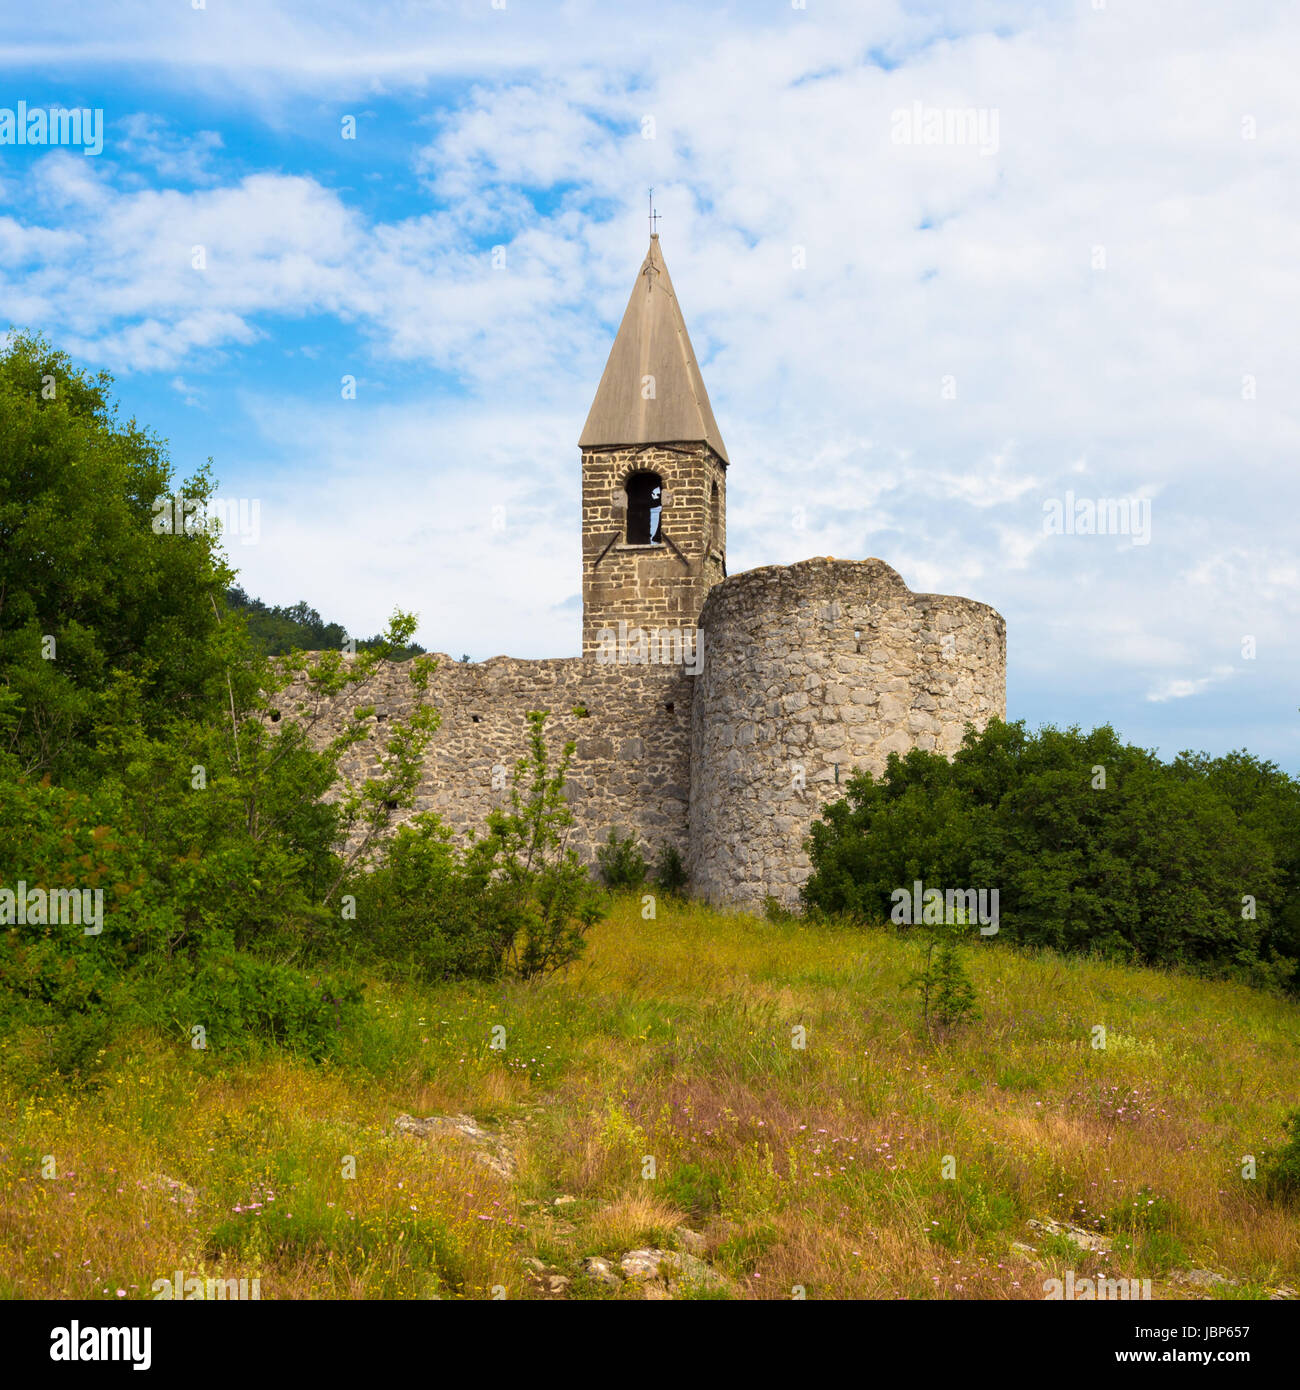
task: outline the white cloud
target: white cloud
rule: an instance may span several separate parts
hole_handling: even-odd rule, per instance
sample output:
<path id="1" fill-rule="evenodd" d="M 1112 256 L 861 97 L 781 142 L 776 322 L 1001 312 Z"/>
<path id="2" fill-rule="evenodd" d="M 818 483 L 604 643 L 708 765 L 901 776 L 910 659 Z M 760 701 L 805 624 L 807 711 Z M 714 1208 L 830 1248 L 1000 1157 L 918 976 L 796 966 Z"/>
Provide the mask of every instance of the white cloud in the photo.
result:
<path id="1" fill-rule="evenodd" d="M 1162 681 L 1145 695 L 1148 702 L 1158 703 L 1188 698 L 1202 693 L 1212 686 L 1232 677 L 1235 673 L 1234 668 L 1224 666 L 1217 668 L 1205 676 L 1189 679 L 1170 679 Z"/>
<path id="2" fill-rule="evenodd" d="M 200 399 L 202 392 L 184 380 L 181 376 L 177 375 L 172 379 L 170 384 L 173 390 L 182 396 L 185 405 L 191 407 L 198 407 L 201 403 Z"/>
<path id="3" fill-rule="evenodd" d="M 355 636 L 370 636 L 395 604 L 420 612 L 422 641 L 455 654 L 538 656 L 576 654 L 580 623 L 569 601 L 579 586 L 576 554 L 569 558 L 557 538 L 580 508 L 570 421 L 516 408 L 488 419 L 475 410 L 363 405 L 362 400 L 309 409 L 304 402 L 257 395 L 243 402 L 262 442 L 311 460 L 311 486 L 300 476 L 261 472 L 255 463 L 236 461 L 242 490 L 261 497 L 261 534 L 257 546 L 230 548 L 246 588 L 255 593 L 307 598 L 318 610 L 344 623 Z M 383 458 L 384 472 L 377 477 L 370 461 Z"/>
<path id="4" fill-rule="evenodd" d="M 177 131 L 164 119 L 154 113 L 138 112 L 122 118 L 119 132 L 113 133 L 111 145 L 113 157 L 145 165 L 155 177 L 197 183 L 207 183 L 217 180 L 213 158 L 223 145 L 222 137 L 215 131 L 201 130 L 190 136 Z"/>
<path id="5" fill-rule="evenodd" d="M 1271 0 L 1241 11 L 1206 0 L 1027 12 L 1022 5 L 899 7 L 820 0 L 806 11 L 740 12 L 664 3 L 644 25 L 605 5 L 373 4 L 358 38 L 353 4 L 331 3 L 185 12 L 121 2 L 112 15 L 120 57 L 153 61 L 177 83 L 236 84 L 273 128 L 291 126 L 305 93 L 329 108 L 357 94 L 428 94 L 409 166 L 428 192 L 429 212 L 397 220 L 366 212 L 325 173 L 229 175 L 194 190 L 141 191 L 79 156 L 46 156 L 0 220 L 0 295 L 9 319 L 42 323 L 86 360 L 201 379 L 204 364 L 277 332 L 278 320 L 328 314 L 360 331 L 370 361 L 318 364 L 326 378 L 351 369 L 383 386 L 396 365 L 428 365 L 466 385 L 453 427 L 405 400 L 316 441 L 347 501 L 347 527 L 299 496 L 300 526 L 247 562 L 269 596 L 371 607 L 390 590 L 427 593 L 425 640 L 472 622 L 476 650 L 574 649 L 565 602 L 577 587 L 577 434 L 644 245 L 643 188 L 655 184 L 665 250 L 729 450 L 730 569 L 823 553 L 882 556 L 916 588 L 956 590 L 995 604 L 1007 615 L 1014 690 L 1098 690 L 1115 703 L 1172 703 L 1211 686 L 1251 632 L 1275 690 L 1300 678 L 1294 631 L 1300 581 L 1288 528 L 1300 505 L 1291 383 L 1300 378 L 1300 343 L 1283 308 L 1300 293 L 1293 152 L 1300 135 L 1300 12 Z M 1154 497 L 1152 541 L 1042 535 L 1041 500 L 1069 489 L 1093 497 Z M 998 110 L 999 152 L 892 144 L 889 113 L 913 103 Z M 306 396 L 253 410 L 251 447 L 291 477 L 320 412 Z M 44 42 L 70 64 L 103 62 L 107 25 L 51 13 Z M 489 495 L 534 521 L 488 537 L 474 518 Z M 0 38 L 0 65 L 39 58 L 41 44 Z M 228 151 L 212 147 L 193 169 L 210 178 Z M 473 456 L 470 473 L 448 467 L 449 447 Z M 486 242 L 506 247 L 507 268 L 493 271 Z M 497 578 L 498 569 L 525 577 L 525 598 Z M 365 485 L 348 479 L 347 458 L 365 458 Z M 208 270 L 191 270 L 192 245 L 208 248 Z M 873 50 L 901 61 L 891 71 L 864 59 Z M 130 135 L 165 147 L 156 125 Z M 542 476 L 554 499 L 533 503 Z"/>

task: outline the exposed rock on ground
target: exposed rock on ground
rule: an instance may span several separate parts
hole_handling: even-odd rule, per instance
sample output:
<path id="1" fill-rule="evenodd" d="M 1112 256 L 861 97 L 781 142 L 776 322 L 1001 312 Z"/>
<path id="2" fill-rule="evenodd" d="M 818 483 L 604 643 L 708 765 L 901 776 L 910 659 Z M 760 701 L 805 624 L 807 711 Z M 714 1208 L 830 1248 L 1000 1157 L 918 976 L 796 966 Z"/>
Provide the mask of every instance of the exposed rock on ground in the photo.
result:
<path id="1" fill-rule="evenodd" d="M 418 1118 L 402 1113 L 394 1122 L 394 1128 L 397 1132 L 436 1141 L 448 1141 L 465 1144 L 472 1148 L 475 1159 L 508 1180 L 514 1176 L 516 1167 L 513 1153 L 498 1136 L 483 1128 L 470 1116 L 464 1114 Z"/>
<path id="2" fill-rule="evenodd" d="M 683 1226 L 677 1228 L 674 1234 L 677 1241 L 682 1248 L 692 1254 L 702 1256 L 707 1246 L 707 1242 L 703 1234 Z"/>
<path id="3" fill-rule="evenodd" d="M 622 1258 L 619 1265 L 628 1281 L 647 1284 L 660 1283 L 665 1285 L 670 1297 L 684 1285 L 693 1285 L 713 1289 L 721 1289 L 728 1286 L 728 1281 L 703 1260 L 687 1252 L 667 1251 L 656 1248 L 645 1248 L 627 1252 Z"/>
<path id="4" fill-rule="evenodd" d="M 1194 1269 L 1183 1271 L 1174 1271 L 1169 1276 L 1170 1283 L 1185 1284 L 1201 1288 L 1213 1288 L 1217 1286 L 1235 1286 L 1238 1281 L 1229 1279 L 1207 1269 Z"/>
<path id="5" fill-rule="evenodd" d="M 1103 1235 L 1066 1223 L 1059 1222 L 1049 1217 L 1041 1220 L 1031 1219 L 1026 1223 L 1030 1229 L 1041 1233 L 1066 1238 L 1082 1249 L 1099 1254 L 1110 1254 L 1112 1248 L 1110 1240 Z"/>
<path id="6" fill-rule="evenodd" d="M 1111 1240 L 1095 1232 L 1049 1218 L 1027 1220 L 1027 1227 L 1041 1235 L 1053 1235 L 1066 1238 L 1081 1249 L 1100 1255 L 1113 1254 Z M 1238 1287 L 1240 1282 L 1207 1269 L 1171 1270 L 1164 1278 L 1165 1283 L 1199 1291 L 1193 1297 L 1211 1298 L 1215 1289 Z M 1012 1252 L 1033 1263 L 1040 1263 L 1038 1248 L 1016 1240 L 1009 1245 Z M 1297 1291 L 1286 1286 L 1277 1286 L 1268 1290 L 1269 1301 L 1291 1300 L 1297 1297 Z"/>
<path id="7" fill-rule="evenodd" d="M 594 1254 L 584 1258 L 579 1268 L 583 1278 L 613 1294 L 624 1288 L 647 1301 L 668 1301 L 692 1291 L 728 1291 L 732 1282 L 706 1262 L 707 1239 L 700 1233 L 682 1225 L 672 1234 L 678 1249 L 643 1247 L 626 1251 L 614 1261 Z M 392 1124 L 395 1132 L 437 1143 L 464 1145 L 477 1160 L 506 1181 L 514 1180 L 517 1168 L 515 1154 L 503 1138 L 465 1114 L 419 1117 L 400 1113 Z M 1083 1251 L 1099 1257 L 1113 1256 L 1112 1237 L 1047 1217 L 1027 1220 L 1027 1228 L 1039 1238 L 1064 1238 Z M 574 1235 L 576 1226 L 558 1218 L 558 1212 L 578 1203 L 578 1197 L 562 1193 L 550 1200 L 524 1199 L 520 1208 L 532 1211 L 548 1237 Z M 544 1299 L 564 1299 L 571 1293 L 573 1277 L 533 1256 L 522 1260 L 528 1278 Z M 1170 1271 L 1164 1282 L 1186 1289 L 1191 1297 L 1212 1298 L 1216 1290 L 1237 1287 L 1239 1282 L 1208 1269 Z M 195 1191 L 178 1180 L 157 1173 L 149 1184 L 169 1194 L 172 1201 L 190 1207 L 195 1202 Z M 1023 1240 L 1010 1242 L 1010 1252 L 1031 1263 L 1042 1265 L 1040 1248 Z M 1284 1285 L 1267 1290 L 1270 1300 L 1296 1299 L 1297 1291 Z M 507 1127 L 512 1139 L 517 1137 L 517 1128 Z"/>
<path id="8" fill-rule="evenodd" d="M 592 1256 L 583 1261 L 583 1270 L 586 1275 L 595 1282 L 605 1287 L 614 1288 L 618 1287 L 622 1282 L 618 1274 L 614 1272 L 608 1261 L 602 1258 Z"/>

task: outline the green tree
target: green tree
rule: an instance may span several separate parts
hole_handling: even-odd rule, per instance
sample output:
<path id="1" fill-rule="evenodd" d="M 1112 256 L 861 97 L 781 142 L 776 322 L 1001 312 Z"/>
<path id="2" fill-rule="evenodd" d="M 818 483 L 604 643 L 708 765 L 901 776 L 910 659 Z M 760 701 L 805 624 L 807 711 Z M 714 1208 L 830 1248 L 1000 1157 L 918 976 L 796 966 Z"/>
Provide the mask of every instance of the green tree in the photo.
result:
<path id="1" fill-rule="evenodd" d="M 348 634 L 341 624 L 325 621 L 316 609 L 301 601 L 289 606 L 269 606 L 259 599 L 249 597 L 239 585 L 227 589 L 226 600 L 228 607 L 244 615 L 253 643 L 266 655 L 279 656 L 295 651 L 342 650 L 349 642 Z M 424 647 L 409 640 L 389 652 L 390 659 L 401 661 L 424 653 Z M 358 652 L 376 651 L 387 643 L 386 633 L 351 643 Z"/>
<path id="2" fill-rule="evenodd" d="M 411 661 L 412 712 L 385 724 L 372 775 L 353 788 L 338 789 L 340 757 L 370 734 L 368 691 L 395 656 L 409 647 L 416 619 L 399 611 L 385 634 L 352 657 L 335 650 L 310 660 L 299 651 L 272 662 L 250 637 L 244 617 L 224 602 L 231 578 L 216 535 L 187 523 L 212 491 L 206 472 L 176 490 L 162 444 L 134 423 L 119 423 L 105 374 L 90 380 L 41 339 L 17 337 L 0 356 L 0 885 L 16 900 L 16 889 L 103 894 L 103 931 L 85 935 L 79 923 L 27 917 L 0 901 L 0 1030 L 24 1057 L 84 1061 L 124 1010 L 177 1029 L 187 1009 L 203 1007 L 234 1045 L 252 1033 L 323 1055 L 337 1041 L 337 1026 L 356 1000 L 344 984 L 310 979 L 295 971 L 340 911 L 340 888 L 347 876 L 380 859 L 393 817 L 412 805 L 437 716 L 427 700 L 430 660 Z M 325 739 L 320 726 L 329 708 L 350 694 L 355 713 L 340 732 Z M 303 681 L 305 712 L 280 710 L 284 689 L 297 676 Z M 190 504 L 158 506 L 181 491 Z"/>
<path id="3" fill-rule="evenodd" d="M 114 707 L 124 689 L 148 715 L 183 712 L 195 719 L 209 718 L 221 702 L 222 662 L 211 638 L 220 619 L 217 604 L 232 578 L 213 536 L 201 528 L 178 534 L 160 533 L 158 503 L 178 494 L 201 506 L 213 492 L 207 467 L 175 488 L 162 442 L 134 421 L 122 422 L 108 396 L 111 377 L 83 374 L 42 338 L 18 335 L 0 352 L 0 753 L 12 774 L 23 773 L 91 785 L 100 773 L 88 735 L 93 723 Z"/>

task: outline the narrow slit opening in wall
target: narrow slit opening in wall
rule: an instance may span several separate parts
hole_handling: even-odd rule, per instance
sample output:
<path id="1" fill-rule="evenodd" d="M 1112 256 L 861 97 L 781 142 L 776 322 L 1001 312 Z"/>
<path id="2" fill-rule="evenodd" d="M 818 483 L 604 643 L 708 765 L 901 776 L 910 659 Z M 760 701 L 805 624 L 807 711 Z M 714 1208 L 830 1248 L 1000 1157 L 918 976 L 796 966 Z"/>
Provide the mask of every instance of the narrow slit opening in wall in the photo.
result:
<path id="1" fill-rule="evenodd" d="M 475 723 L 481 722 L 481 716 L 477 714 L 471 714 L 471 721 Z"/>
<path id="2" fill-rule="evenodd" d="M 665 703 L 665 711 L 670 714 L 674 713 L 675 707 L 675 703 L 671 701 Z"/>

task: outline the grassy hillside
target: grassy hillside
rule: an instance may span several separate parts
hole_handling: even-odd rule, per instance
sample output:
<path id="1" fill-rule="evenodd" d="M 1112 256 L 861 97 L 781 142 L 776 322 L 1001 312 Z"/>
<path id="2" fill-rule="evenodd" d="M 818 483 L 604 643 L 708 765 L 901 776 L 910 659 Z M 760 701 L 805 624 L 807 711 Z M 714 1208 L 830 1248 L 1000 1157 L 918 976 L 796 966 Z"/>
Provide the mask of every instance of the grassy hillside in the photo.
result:
<path id="1" fill-rule="evenodd" d="M 919 943 L 888 933 L 780 923 L 661 903 L 658 921 L 641 921 L 639 900 L 627 899 L 594 931 L 585 960 L 538 986 L 369 987 L 369 1020 L 334 1069 L 284 1059 L 224 1062 L 218 1036 L 204 1053 L 175 1051 L 144 1037 L 108 1058 L 104 1082 L 92 1092 L 3 1096 L 0 1291 L 9 1296 L 149 1297 L 153 1280 L 188 1275 L 260 1278 L 262 1298 L 488 1296 L 499 1284 L 510 1298 L 547 1296 L 528 1259 L 571 1279 L 549 1286 L 569 1297 L 638 1297 L 634 1284 L 604 1289 L 582 1275 L 582 1259 L 647 1246 L 694 1248 L 728 1282 L 713 1294 L 788 1299 L 797 1284 L 812 1298 L 1042 1298 L 1044 1278 L 1065 1274 L 1151 1277 L 1157 1298 L 1198 1293 L 1172 1275 L 1196 1267 L 1237 1280 L 1217 1293 L 1251 1298 L 1300 1281 L 1300 1225 L 1241 1177 L 1241 1159 L 1281 1140 L 1281 1116 L 1300 1101 L 1300 1007 L 1242 987 L 982 946 L 967 954 L 985 1017 L 954 1038 L 934 1041 L 919 1031 L 917 1001 L 900 987 L 919 962 Z M 397 1115 L 468 1114 L 494 1133 L 510 1177 L 476 1158 L 476 1146 L 393 1132 Z M 1031 1217 L 1104 1233 L 1105 1254 L 1026 1226 Z M 1090 1046 L 1096 1024 L 1108 1030 L 1104 1052 Z M 505 1028 L 505 1050 L 490 1049 L 494 1024 Z M 791 1046 L 794 1026 L 806 1028 L 806 1048 Z"/>

